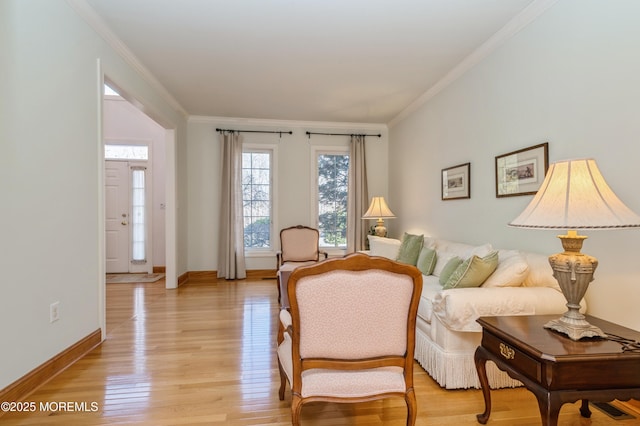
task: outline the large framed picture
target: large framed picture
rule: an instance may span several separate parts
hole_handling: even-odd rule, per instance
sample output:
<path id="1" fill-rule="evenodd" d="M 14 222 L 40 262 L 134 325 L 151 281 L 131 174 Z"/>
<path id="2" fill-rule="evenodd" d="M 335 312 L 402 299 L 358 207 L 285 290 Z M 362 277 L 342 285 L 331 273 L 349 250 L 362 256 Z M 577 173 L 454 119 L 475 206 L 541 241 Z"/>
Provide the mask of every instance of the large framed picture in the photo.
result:
<path id="1" fill-rule="evenodd" d="M 465 199 L 470 198 L 470 163 L 463 164 L 447 168 L 442 170 L 442 200 Z"/>
<path id="2" fill-rule="evenodd" d="M 533 146 L 516 151 L 501 155 L 495 157 L 496 193 L 496 197 L 505 197 L 535 194 L 538 190 L 544 179 L 548 166 L 548 142 Z"/>

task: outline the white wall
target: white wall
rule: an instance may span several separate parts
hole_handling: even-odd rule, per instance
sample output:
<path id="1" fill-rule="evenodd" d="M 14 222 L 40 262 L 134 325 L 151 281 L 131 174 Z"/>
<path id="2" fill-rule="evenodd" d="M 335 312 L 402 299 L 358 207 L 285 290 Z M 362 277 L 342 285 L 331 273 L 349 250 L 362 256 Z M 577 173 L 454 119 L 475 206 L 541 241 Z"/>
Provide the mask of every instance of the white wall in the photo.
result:
<path id="1" fill-rule="evenodd" d="M 640 101 L 640 26 L 637 19 L 640 14 L 640 2 L 629 0 L 606 2 L 598 0 L 561 0 L 475 67 L 390 130 L 390 200 L 398 219 L 390 224 L 396 236 L 405 230 L 474 243 L 492 242 L 496 247 L 518 248 L 551 254 L 562 250 L 555 232 L 508 228 L 506 224 L 520 213 L 532 198 L 527 196 L 496 199 L 495 194 L 495 156 L 548 141 L 550 162 L 568 158 L 594 157 L 612 188 L 629 207 L 640 213 L 640 199 L 636 185 L 640 180 L 637 158 L 640 154 Z M 600 263 L 587 295 L 590 314 L 640 330 L 640 289 L 636 267 L 640 250 L 640 230 L 619 230 L 589 232 L 583 251 L 598 258 Z M 471 161 L 471 200 L 440 201 L 440 169 Z"/>
<path id="2" fill-rule="evenodd" d="M 277 236 L 281 228 L 299 224 L 318 226 L 311 222 L 311 151 L 313 146 L 348 146 L 349 137 L 312 135 L 309 140 L 305 131 L 332 133 L 351 133 L 381 134 L 382 138 L 368 137 L 366 148 L 369 196 L 380 195 L 387 197 L 387 172 L 388 142 L 386 126 L 366 124 L 311 123 L 258 120 L 238 120 L 204 117 L 190 117 L 188 129 L 188 184 L 189 215 L 188 220 L 189 259 L 188 266 L 189 271 L 208 270 L 217 270 L 217 248 L 220 188 L 220 159 L 221 149 L 219 135 L 215 129 L 220 128 L 248 130 L 292 130 L 293 135 L 283 134 L 281 139 L 278 134 L 243 133 L 243 142 L 248 143 L 277 145 L 276 198 L 274 228 Z M 259 257 L 247 256 L 247 269 L 275 269 L 275 251 Z"/>
<path id="3" fill-rule="evenodd" d="M 101 287 L 104 278 L 102 220 L 103 216 L 101 136 L 100 132 L 101 78 L 98 59 L 106 73 L 169 125 L 175 127 L 179 143 L 185 135 L 186 125 L 184 118 L 178 114 L 95 33 L 64 0 L 2 0 L 0 4 L 0 94 L 0 272 L 0 324 L 4 324 L 0 357 L 0 390 L 100 327 L 103 313 Z M 60 301 L 60 321 L 49 324 L 49 304 Z"/>
<path id="4" fill-rule="evenodd" d="M 166 202 L 165 191 L 165 168 L 166 158 L 165 129 L 158 124 L 133 105 L 122 98 L 117 96 L 106 96 L 104 101 L 103 118 L 104 116 L 103 132 L 105 143 L 116 143 L 145 144 L 150 147 L 150 162 L 148 169 L 151 173 L 152 198 L 148 202 L 151 209 L 152 221 L 152 226 L 150 230 L 152 246 L 152 256 L 153 266 L 166 266 L 165 259 L 165 207 Z"/>

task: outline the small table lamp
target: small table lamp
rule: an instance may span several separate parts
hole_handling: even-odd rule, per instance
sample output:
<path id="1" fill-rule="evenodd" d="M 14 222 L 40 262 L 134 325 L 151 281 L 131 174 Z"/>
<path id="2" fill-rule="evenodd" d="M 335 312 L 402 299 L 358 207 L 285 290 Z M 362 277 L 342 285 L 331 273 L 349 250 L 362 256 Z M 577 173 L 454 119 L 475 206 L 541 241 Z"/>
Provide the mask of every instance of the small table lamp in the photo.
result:
<path id="1" fill-rule="evenodd" d="M 548 322 L 544 327 L 566 334 L 573 340 L 578 340 L 584 337 L 606 337 L 602 330 L 588 323 L 580 312 L 580 302 L 586 292 L 598 263 L 597 259 L 580 252 L 585 236 L 577 235 L 576 229 L 612 229 L 640 227 L 640 217 L 624 205 L 607 184 L 593 159 L 580 159 L 557 162 L 551 165 L 539 190 L 528 206 L 509 226 L 525 228 L 544 229 L 563 229 L 568 230 L 566 235 L 559 235 L 565 252 L 552 255 L 549 259 L 553 272 L 567 301 L 568 310 L 561 318 Z"/>
<path id="2" fill-rule="evenodd" d="M 383 197 L 373 197 L 370 205 L 368 209 L 363 216 L 362 219 L 377 219 L 377 224 L 375 228 L 375 236 L 385 237 L 387 232 L 383 219 L 388 218 L 395 218 L 395 215 L 391 211 L 387 205 Z"/>

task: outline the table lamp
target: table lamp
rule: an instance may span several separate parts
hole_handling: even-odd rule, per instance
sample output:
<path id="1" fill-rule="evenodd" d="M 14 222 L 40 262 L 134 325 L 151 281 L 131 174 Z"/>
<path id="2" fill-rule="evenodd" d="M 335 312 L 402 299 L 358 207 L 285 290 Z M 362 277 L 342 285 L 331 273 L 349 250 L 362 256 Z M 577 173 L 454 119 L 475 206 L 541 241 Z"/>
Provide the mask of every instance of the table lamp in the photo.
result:
<path id="1" fill-rule="evenodd" d="M 377 224 L 375 228 L 375 236 L 385 237 L 387 232 L 383 219 L 388 218 L 395 218 L 395 215 L 391 211 L 387 205 L 383 197 L 373 197 L 370 205 L 368 209 L 363 216 L 362 219 L 377 219 Z"/>
<path id="2" fill-rule="evenodd" d="M 607 336 L 599 328 L 589 324 L 580 312 L 580 302 L 586 292 L 598 263 L 597 259 L 580 252 L 585 236 L 577 234 L 576 229 L 615 229 L 640 227 L 640 217 L 628 208 L 615 194 L 605 181 L 593 159 L 577 159 L 557 162 L 551 165 L 540 188 L 528 206 L 509 226 L 536 229 L 567 229 L 567 235 L 559 235 L 565 252 L 551 255 L 549 259 L 553 272 L 567 301 L 568 311 L 561 317 L 547 323 L 544 327 L 568 335 L 573 341 L 588 337 Z"/>

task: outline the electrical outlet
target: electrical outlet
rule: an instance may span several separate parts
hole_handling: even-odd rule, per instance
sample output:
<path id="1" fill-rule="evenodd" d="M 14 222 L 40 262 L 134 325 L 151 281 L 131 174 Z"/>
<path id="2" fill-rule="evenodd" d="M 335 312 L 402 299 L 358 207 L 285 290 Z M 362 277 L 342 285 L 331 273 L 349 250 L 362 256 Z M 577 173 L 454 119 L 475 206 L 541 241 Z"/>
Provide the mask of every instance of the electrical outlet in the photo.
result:
<path id="1" fill-rule="evenodd" d="M 52 323 L 59 320 L 59 313 L 60 315 L 59 308 L 59 302 L 57 301 L 50 305 L 50 323 Z"/>

